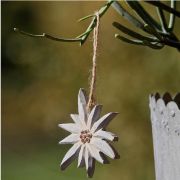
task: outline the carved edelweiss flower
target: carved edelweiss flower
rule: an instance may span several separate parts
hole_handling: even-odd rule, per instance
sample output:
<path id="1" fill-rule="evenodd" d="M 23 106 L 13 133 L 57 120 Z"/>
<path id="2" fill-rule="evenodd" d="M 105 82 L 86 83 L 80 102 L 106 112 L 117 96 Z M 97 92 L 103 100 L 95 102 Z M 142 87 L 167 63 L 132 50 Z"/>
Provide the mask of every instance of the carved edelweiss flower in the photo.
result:
<path id="1" fill-rule="evenodd" d="M 105 156 L 106 155 L 113 159 L 119 158 L 118 153 L 114 149 L 107 141 L 117 141 L 118 137 L 111 133 L 104 130 L 109 123 L 118 113 L 116 112 L 111 112 L 105 115 L 100 118 L 101 108 L 102 110 L 102 105 L 95 105 L 91 112 L 88 114 L 87 107 L 87 103 L 85 93 L 81 88 L 78 95 L 78 110 L 79 114 L 71 114 L 71 117 L 75 123 L 59 124 L 59 126 L 67 131 L 71 132 L 71 134 L 59 142 L 61 144 L 74 144 L 69 150 L 64 157 L 61 163 L 61 169 L 63 170 L 70 165 L 72 161 L 76 158 L 78 158 L 78 167 L 82 167 L 86 166 L 86 169 L 88 177 L 92 177 L 94 172 L 95 164 L 95 160 L 103 164 L 110 163 Z"/>

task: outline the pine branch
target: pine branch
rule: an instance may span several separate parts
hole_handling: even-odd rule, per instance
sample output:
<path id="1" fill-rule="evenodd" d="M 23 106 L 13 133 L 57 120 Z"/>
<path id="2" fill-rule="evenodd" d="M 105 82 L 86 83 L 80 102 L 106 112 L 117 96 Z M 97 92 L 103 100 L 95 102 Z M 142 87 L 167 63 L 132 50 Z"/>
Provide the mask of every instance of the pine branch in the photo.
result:
<path id="1" fill-rule="evenodd" d="M 116 1 L 112 5 L 112 6 L 120 15 L 126 19 L 131 23 L 137 27 L 151 35 L 151 37 L 144 36 L 131 30 L 128 28 L 116 22 L 113 23 L 114 26 L 122 32 L 126 34 L 135 38 L 137 39 L 129 39 L 120 35 L 115 35 L 115 37 L 125 42 L 137 45 L 144 45 L 154 49 L 160 49 L 166 45 L 171 47 L 176 48 L 180 51 L 180 42 L 176 36 L 173 32 L 173 30 L 175 22 L 175 18 L 178 13 L 175 8 L 176 8 L 175 0 L 171 0 L 171 7 L 169 7 L 163 4 L 158 1 L 153 1 L 152 5 L 156 5 L 161 25 L 158 24 L 151 16 L 141 5 L 138 1 L 134 0 L 135 1 L 125 0 L 128 4 L 135 12 L 141 19 L 144 22 L 142 22 L 138 20 L 132 15 L 131 15 L 122 7 L 120 3 Z M 163 10 L 166 11 L 171 12 L 170 16 L 169 25 L 167 25 Z"/>
<path id="2" fill-rule="evenodd" d="M 180 51 L 180 41 L 173 32 L 176 17 L 180 17 L 180 12 L 176 10 L 176 0 L 171 0 L 171 8 L 158 0 L 154 1 L 144 1 L 147 3 L 156 7 L 159 15 L 160 24 L 144 9 L 140 2 L 136 0 L 132 1 L 130 0 L 126 0 L 131 9 L 141 18 L 141 20 L 137 19 L 134 15 L 130 14 L 118 1 L 112 0 L 108 0 L 106 4 L 99 9 L 98 12 L 100 18 L 106 13 L 109 7 L 113 7 L 117 12 L 120 15 L 127 20 L 136 27 L 149 34 L 151 36 L 145 36 L 130 29 L 120 24 L 120 23 L 115 22 L 112 24 L 122 32 L 136 39 L 129 39 L 123 36 L 119 35 L 115 35 L 115 37 L 125 42 L 137 45 L 142 45 L 147 46 L 154 49 L 161 49 L 165 45 L 176 48 Z M 14 31 L 30 37 L 45 38 L 57 41 L 64 42 L 80 42 L 80 45 L 83 45 L 86 41 L 90 34 L 96 26 L 97 19 L 94 13 L 79 19 L 79 22 L 91 18 L 91 22 L 85 31 L 81 34 L 74 38 L 61 38 L 50 35 L 48 33 L 36 34 L 29 33 L 18 29 L 14 27 Z M 170 13 L 168 25 L 163 11 L 164 11 Z"/>
<path id="3" fill-rule="evenodd" d="M 19 28 L 14 28 L 14 31 L 27 36 L 39 38 L 45 38 L 57 41 L 66 42 L 80 42 L 80 45 L 83 45 L 86 40 L 91 32 L 92 32 L 96 25 L 97 18 L 96 17 L 94 14 L 90 14 L 92 15 L 89 15 L 80 19 L 79 21 L 81 21 L 85 20 L 89 18 L 92 18 L 92 20 L 90 24 L 84 33 L 83 33 L 75 38 L 61 38 L 50 35 L 46 33 L 38 34 L 34 34 L 23 31 L 18 29 Z M 100 18 L 101 17 L 102 17 L 114 1 L 113 0 L 109 0 L 104 6 L 100 8 L 98 12 Z"/>

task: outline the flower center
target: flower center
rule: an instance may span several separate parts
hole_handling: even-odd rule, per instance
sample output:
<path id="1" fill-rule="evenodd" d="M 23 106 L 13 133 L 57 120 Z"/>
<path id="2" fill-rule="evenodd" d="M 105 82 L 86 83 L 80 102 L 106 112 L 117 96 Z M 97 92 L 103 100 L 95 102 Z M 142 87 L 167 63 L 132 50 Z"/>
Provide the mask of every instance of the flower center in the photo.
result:
<path id="1" fill-rule="evenodd" d="M 89 130 L 84 130 L 83 132 L 82 130 L 80 136 L 81 142 L 85 144 L 86 142 L 89 143 L 90 143 L 91 137 L 92 139 L 92 135 Z"/>

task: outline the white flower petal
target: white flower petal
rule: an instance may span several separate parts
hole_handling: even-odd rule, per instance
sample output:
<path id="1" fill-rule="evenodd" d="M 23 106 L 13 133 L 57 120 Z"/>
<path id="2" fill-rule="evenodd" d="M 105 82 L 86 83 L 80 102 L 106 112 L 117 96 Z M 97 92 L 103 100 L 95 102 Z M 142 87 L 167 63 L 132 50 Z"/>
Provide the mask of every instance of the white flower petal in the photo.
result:
<path id="1" fill-rule="evenodd" d="M 86 106 L 87 102 L 86 93 L 84 89 L 82 88 L 80 88 L 79 92 L 78 97 L 80 100 L 82 104 Z"/>
<path id="2" fill-rule="evenodd" d="M 64 129 L 69 132 L 73 133 L 77 133 L 80 132 L 81 129 L 80 128 L 77 124 L 73 123 L 68 123 L 64 124 L 59 124 L 58 126 Z"/>
<path id="3" fill-rule="evenodd" d="M 90 143 L 97 147 L 98 149 L 106 155 L 113 159 L 115 158 L 115 154 L 111 147 L 110 146 L 107 142 L 98 138 L 92 137 L 94 138 L 92 138 Z"/>
<path id="4" fill-rule="evenodd" d="M 71 134 L 59 142 L 59 144 L 73 144 L 79 141 L 79 134 Z"/>
<path id="5" fill-rule="evenodd" d="M 94 158 L 99 162 L 103 164 L 104 162 L 103 158 L 101 157 L 99 149 L 98 149 L 92 144 L 88 144 L 85 146 L 87 146 L 90 153 L 93 158 Z"/>
<path id="6" fill-rule="evenodd" d="M 60 167 L 61 165 L 61 170 L 65 170 L 66 168 L 67 167 L 71 164 L 73 160 L 77 157 L 80 149 L 80 145 L 82 145 L 78 142 L 79 143 L 74 144 L 68 151 L 65 155 L 62 161 Z"/>
<path id="7" fill-rule="evenodd" d="M 86 170 L 87 170 L 89 166 L 88 162 L 89 158 L 89 152 L 87 147 L 85 145 L 85 160 Z"/>
<path id="8" fill-rule="evenodd" d="M 85 144 L 81 145 L 81 147 L 78 158 L 78 167 L 83 167 L 85 164 L 84 155 L 85 157 L 85 145 L 83 145 Z"/>
<path id="9" fill-rule="evenodd" d="M 94 173 L 94 171 L 95 165 L 94 160 L 90 153 L 88 148 L 86 144 L 85 149 L 85 163 L 88 177 L 92 177 Z"/>
<path id="10" fill-rule="evenodd" d="M 118 139 L 118 137 L 112 133 L 110 132 L 104 131 L 101 129 L 97 131 L 93 134 L 93 136 L 98 137 L 102 138 L 100 139 L 105 139 L 111 141 L 117 141 Z"/>
<path id="11" fill-rule="evenodd" d="M 83 123 L 84 125 L 87 120 L 87 113 L 86 106 L 87 102 L 86 104 L 86 98 L 84 93 L 86 93 L 82 90 L 84 89 L 80 89 L 79 91 L 78 98 L 78 108 L 79 118 L 82 123 Z"/>
<path id="12" fill-rule="evenodd" d="M 79 115 L 77 114 L 70 114 L 71 117 L 74 122 L 78 125 L 80 124 Z"/>
<path id="13" fill-rule="evenodd" d="M 97 122 L 95 122 L 91 129 L 91 133 L 92 132 L 96 131 L 102 128 L 106 128 L 106 127 L 109 123 L 118 113 L 116 112 L 112 112 L 110 113 L 109 113 L 100 118 Z"/>
<path id="14" fill-rule="evenodd" d="M 94 159 L 90 156 L 89 157 L 89 161 L 88 159 L 89 166 L 87 172 L 88 177 L 91 178 L 93 176 L 95 168 L 95 163 Z"/>
<path id="15" fill-rule="evenodd" d="M 91 128 L 94 123 L 95 122 L 100 118 L 100 114 L 102 109 L 102 105 L 98 105 L 94 106 L 94 107 L 90 113 L 88 117 L 87 123 L 87 127 L 90 128 Z"/>

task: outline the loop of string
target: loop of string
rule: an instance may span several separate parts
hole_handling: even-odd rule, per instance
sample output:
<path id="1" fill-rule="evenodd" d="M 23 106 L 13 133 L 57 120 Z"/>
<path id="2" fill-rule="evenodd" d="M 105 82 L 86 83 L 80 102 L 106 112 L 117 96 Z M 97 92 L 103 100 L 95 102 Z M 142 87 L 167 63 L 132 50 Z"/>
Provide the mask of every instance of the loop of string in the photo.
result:
<path id="1" fill-rule="evenodd" d="M 91 75 L 90 86 L 89 97 L 87 105 L 87 109 L 89 113 L 90 112 L 96 103 L 96 97 L 95 93 L 96 87 L 96 81 L 97 65 L 97 51 L 98 41 L 99 25 L 100 25 L 99 14 L 98 12 L 95 13 L 96 19 L 96 26 L 93 31 L 93 50 L 92 67 Z"/>

